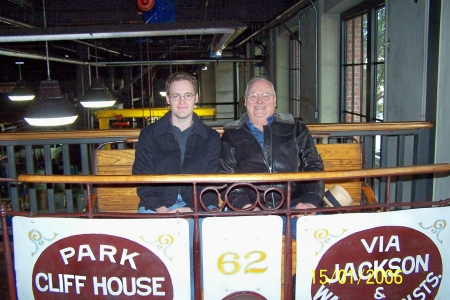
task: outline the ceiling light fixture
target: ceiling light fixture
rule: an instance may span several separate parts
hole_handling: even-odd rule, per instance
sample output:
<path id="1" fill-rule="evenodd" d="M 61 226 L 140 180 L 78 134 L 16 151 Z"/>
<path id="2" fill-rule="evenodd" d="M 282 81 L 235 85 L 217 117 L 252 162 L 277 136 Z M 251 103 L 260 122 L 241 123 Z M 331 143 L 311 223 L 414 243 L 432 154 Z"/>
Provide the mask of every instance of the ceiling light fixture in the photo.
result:
<path id="1" fill-rule="evenodd" d="M 10 100 L 15 101 L 29 101 L 34 99 L 35 98 L 35 94 L 34 93 L 31 89 L 26 86 L 25 82 L 22 78 L 21 71 L 21 65 L 25 63 L 23 62 L 19 61 L 14 63 L 19 66 L 19 79 L 15 88 L 10 92 L 8 96 Z"/>
<path id="2" fill-rule="evenodd" d="M 92 79 L 91 87 L 82 98 L 80 102 L 83 106 L 87 108 L 96 108 L 109 107 L 114 105 L 116 101 L 116 98 L 106 86 L 104 82 L 103 78 L 99 77 L 98 74 L 97 51 L 97 47 L 95 43 L 95 51 L 96 73 L 96 77 Z"/>
<path id="3" fill-rule="evenodd" d="M 50 79 L 49 57 L 48 48 L 48 43 L 46 40 L 47 76 L 48 74 L 48 79 L 40 82 L 37 101 L 32 102 L 25 114 L 24 118 L 31 126 L 58 126 L 71 124 L 76 120 L 78 116 L 76 111 L 72 104 L 68 100 L 64 99 L 61 93 L 58 81 Z M 43 0 L 44 25 L 46 28 L 45 5 L 45 0 Z"/>

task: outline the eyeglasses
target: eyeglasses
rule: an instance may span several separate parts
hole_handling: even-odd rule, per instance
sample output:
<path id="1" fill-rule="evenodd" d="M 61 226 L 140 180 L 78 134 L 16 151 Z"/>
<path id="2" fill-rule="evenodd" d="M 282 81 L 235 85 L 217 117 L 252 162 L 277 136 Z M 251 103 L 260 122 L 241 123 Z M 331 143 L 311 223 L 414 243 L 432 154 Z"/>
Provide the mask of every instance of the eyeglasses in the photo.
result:
<path id="1" fill-rule="evenodd" d="M 178 94 L 174 94 L 170 96 L 170 99 L 173 101 L 178 101 L 182 99 L 180 98 L 184 98 L 187 101 L 189 101 L 194 98 L 195 94 L 189 93 L 187 93 L 183 95 Z"/>
<path id="2" fill-rule="evenodd" d="M 247 99 L 249 99 L 251 101 L 257 101 L 259 98 L 263 100 L 264 101 L 268 101 L 272 99 L 272 94 L 266 93 L 261 94 L 253 93 L 248 95 L 247 94 Z"/>

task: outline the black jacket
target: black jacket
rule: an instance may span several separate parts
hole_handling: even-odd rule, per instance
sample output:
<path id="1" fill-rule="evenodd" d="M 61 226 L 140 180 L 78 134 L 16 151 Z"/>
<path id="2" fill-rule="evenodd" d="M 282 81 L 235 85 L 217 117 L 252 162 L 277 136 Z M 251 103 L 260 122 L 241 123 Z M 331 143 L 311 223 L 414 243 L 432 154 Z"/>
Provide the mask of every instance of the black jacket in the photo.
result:
<path id="1" fill-rule="evenodd" d="M 192 130 L 186 142 L 183 165 L 181 165 L 181 152 L 179 144 L 171 130 L 171 112 L 169 111 L 164 117 L 141 130 L 136 149 L 135 159 L 132 170 L 132 174 L 190 174 L 217 173 L 218 169 L 218 163 L 220 152 L 220 136 L 217 131 L 204 124 L 194 112 L 193 117 L 194 122 Z M 168 185 L 146 185 L 137 187 L 137 193 L 141 200 L 138 207 L 154 210 L 162 206 L 169 207 L 176 203 L 178 192 L 188 207 L 193 208 L 192 193 L 192 184 L 182 186 Z M 211 197 L 203 197 L 205 206 L 213 205 L 217 205 L 217 196 L 209 195 Z"/>
<path id="2" fill-rule="evenodd" d="M 225 125 L 222 140 L 222 145 L 219 169 L 221 173 L 269 173 L 313 171 L 324 171 L 322 159 L 318 153 L 310 133 L 306 126 L 301 121 L 294 119 L 290 114 L 282 114 L 275 111 L 273 122 L 268 126 L 264 126 L 264 151 L 246 124 L 247 117 L 245 113 L 240 120 L 231 122 Z M 323 181 L 315 181 L 311 182 L 292 182 L 292 192 L 291 205 L 294 206 L 300 202 L 313 204 L 318 207 L 323 207 L 323 200 L 324 186 Z M 240 208 L 247 204 L 254 203 L 256 193 L 250 188 L 240 188 L 233 191 L 229 196 L 232 206 Z M 280 193 L 272 193 L 266 198 L 271 206 L 278 206 L 280 199 Z M 280 188 L 286 196 L 286 184 L 270 185 L 270 187 Z"/>

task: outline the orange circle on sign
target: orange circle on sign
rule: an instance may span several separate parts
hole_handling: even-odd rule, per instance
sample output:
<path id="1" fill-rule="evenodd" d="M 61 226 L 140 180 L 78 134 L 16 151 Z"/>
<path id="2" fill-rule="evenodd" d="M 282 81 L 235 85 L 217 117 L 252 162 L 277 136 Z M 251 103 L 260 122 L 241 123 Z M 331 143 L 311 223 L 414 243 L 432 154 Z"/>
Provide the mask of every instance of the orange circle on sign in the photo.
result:
<path id="1" fill-rule="evenodd" d="M 137 5 L 139 9 L 143 11 L 147 11 L 151 10 L 154 6 L 155 3 L 154 0 L 137 0 Z"/>

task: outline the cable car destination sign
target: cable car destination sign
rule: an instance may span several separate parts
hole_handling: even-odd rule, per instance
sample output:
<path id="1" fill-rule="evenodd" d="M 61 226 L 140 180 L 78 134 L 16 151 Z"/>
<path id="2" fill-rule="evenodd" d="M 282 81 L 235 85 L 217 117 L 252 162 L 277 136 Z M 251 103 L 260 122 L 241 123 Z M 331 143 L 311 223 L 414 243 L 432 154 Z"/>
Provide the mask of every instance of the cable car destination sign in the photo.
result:
<path id="1" fill-rule="evenodd" d="M 444 244 L 450 242 L 450 228 L 446 228 L 450 221 L 450 207 L 444 208 L 428 208 L 378 213 L 354 213 L 300 218 L 297 225 L 297 256 L 296 299 L 325 299 L 329 300 L 346 299 L 383 299 L 414 300 L 445 299 L 450 294 L 449 263 L 450 248 Z"/>
<path id="2" fill-rule="evenodd" d="M 189 230 L 188 221 L 183 219 L 162 219 L 116 220 L 94 219 L 35 218 L 13 217 L 16 280 L 19 299 L 108 299 L 112 298 L 141 299 L 190 299 L 190 279 Z"/>
<path id="3" fill-rule="evenodd" d="M 188 221 L 180 218 L 158 219 L 94 219 L 13 217 L 14 254 L 18 299 L 191 299 L 190 235 Z M 295 299 L 332 300 L 355 299 L 393 300 L 424 300 L 447 299 L 450 294 L 450 249 L 447 245 L 450 241 L 450 207 L 435 207 L 376 213 L 353 213 L 299 217 L 297 224 L 296 263 Z M 282 220 L 278 215 L 266 216 L 218 217 L 206 218 L 201 226 L 203 291 L 206 300 L 231 299 L 235 293 L 255 296 L 259 299 L 281 299 Z"/>

